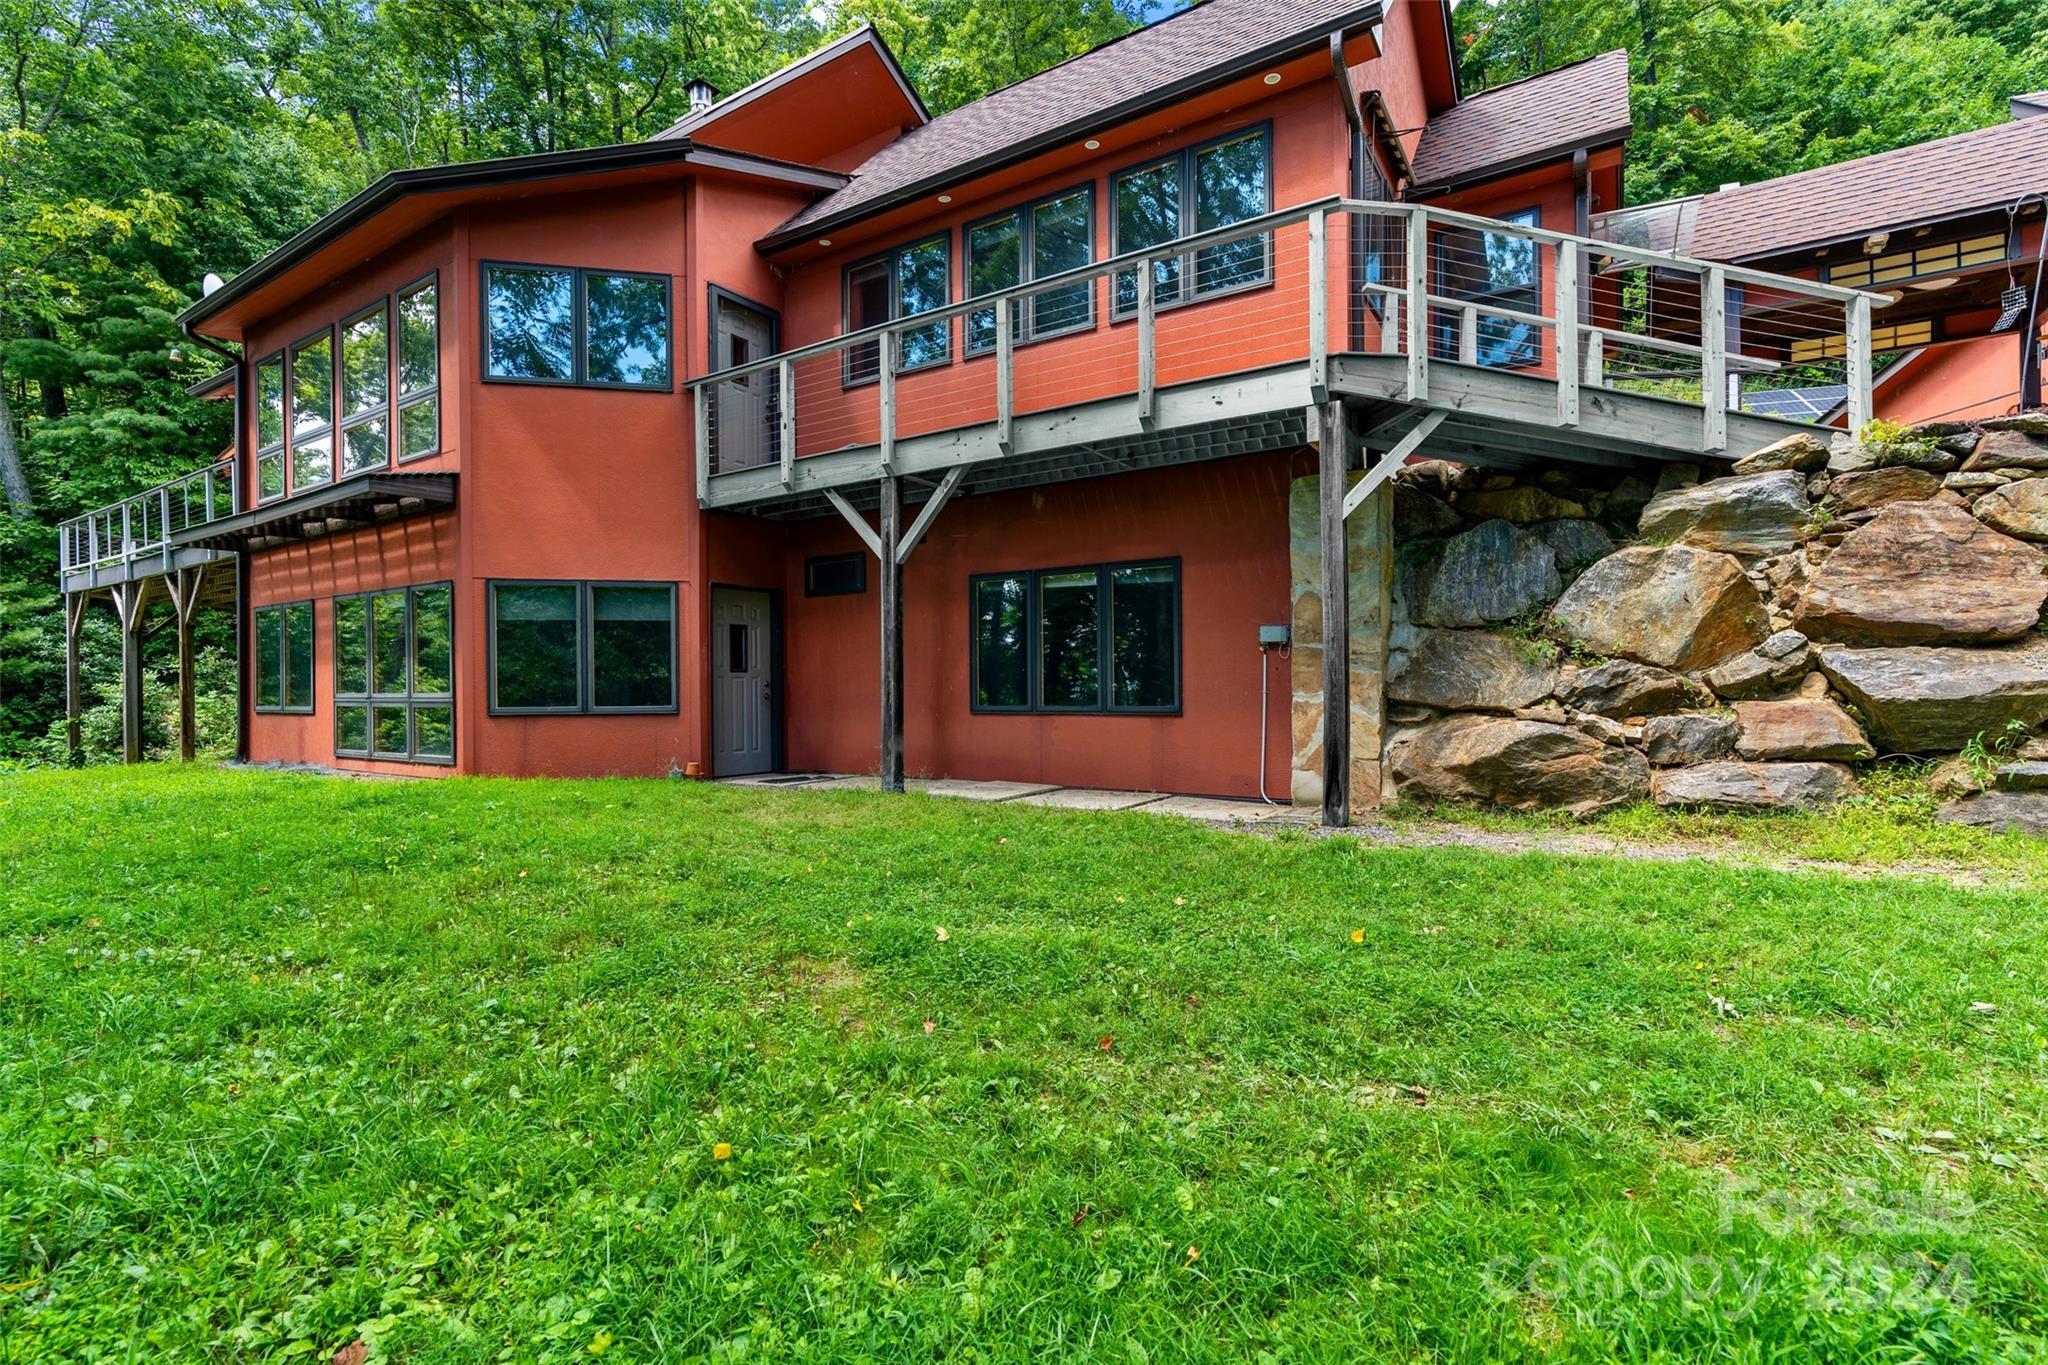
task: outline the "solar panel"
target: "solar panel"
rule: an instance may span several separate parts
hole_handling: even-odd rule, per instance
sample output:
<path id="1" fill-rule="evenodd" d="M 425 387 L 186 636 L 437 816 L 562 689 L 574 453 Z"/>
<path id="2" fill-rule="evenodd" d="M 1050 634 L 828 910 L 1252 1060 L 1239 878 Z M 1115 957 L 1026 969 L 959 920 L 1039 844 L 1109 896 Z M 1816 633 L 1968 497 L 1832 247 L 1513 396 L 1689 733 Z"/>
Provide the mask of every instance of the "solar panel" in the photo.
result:
<path id="1" fill-rule="evenodd" d="M 1845 400 L 1847 391 L 1846 385 L 1819 385 L 1793 389 L 1763 390 L 1742 394 L 1742 405 L 1745 410 L 1759 414 L 1796 420 L 1818 421 Z"/>

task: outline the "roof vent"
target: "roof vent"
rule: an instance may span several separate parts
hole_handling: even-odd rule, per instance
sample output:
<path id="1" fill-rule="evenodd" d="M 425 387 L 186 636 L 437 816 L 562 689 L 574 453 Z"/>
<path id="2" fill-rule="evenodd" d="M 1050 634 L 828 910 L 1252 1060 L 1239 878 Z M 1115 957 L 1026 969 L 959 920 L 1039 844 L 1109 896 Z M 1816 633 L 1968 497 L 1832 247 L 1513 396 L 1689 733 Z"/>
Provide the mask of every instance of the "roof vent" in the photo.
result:
<path id="1" fill-rule="evenodd" d="M 685 88 L 691 114 L 701 114 L 710 109 L 719 99 L 719 90 L 708 81 L 698 78 L 690 81 Z"/>
<path id="2" fill-rule="evenodd" d="M 204 276 L 202 283 L 202 296 L 207 298 L 224 286 L 224 282 L 218 274 L 208 271 Z"/>

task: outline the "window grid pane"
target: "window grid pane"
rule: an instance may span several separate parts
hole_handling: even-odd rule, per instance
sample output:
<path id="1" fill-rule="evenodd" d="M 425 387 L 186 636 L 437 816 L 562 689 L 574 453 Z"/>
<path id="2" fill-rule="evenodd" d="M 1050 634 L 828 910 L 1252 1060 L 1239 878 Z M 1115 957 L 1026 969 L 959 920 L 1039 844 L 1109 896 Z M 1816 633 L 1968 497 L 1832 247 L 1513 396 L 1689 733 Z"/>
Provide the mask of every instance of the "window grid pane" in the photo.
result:
<path id="1" fill-rule="evenodd" d="M 897 281 L 896 317 L 906 318 L 944 306 L 948 301 L 949 267 L 947 241 L 940 237 L 906 249 L 898 254 L 895 265 Z M 927 327 L 901 333 L 898 338 L 900 368 L 909 369 L 945 361 L 949 355 L 950 322 L 938 322 Z"/>
<path id="2" fill-rule="evenodd" d="M 1092 191 L 1081 190 L 1039 204 L 1032 210 L 1031 277 L 1041 279 L 1089 264 L 1092 242 Z M 1085 327 L 1092 319 L 1095 285 L 1089 281 L 1032 297 L 1034 335 Z"/>
<path id="3" fill-rule="evenodd" d="M 384 406 L 389 399 L 389 340 L 384 307 L 380 306 L 372 312 L 346 325 L 342 334 L 342 413 L 347 418 L 360 417 Z"/>
<path id="4" fill-rule="evenodd" d="M 674 701 L 672 646 L 674 638 L 674 597 L 668 586 L 591 585 L 590 593 L 593 708 L 602 709 L 668 708 Z"/>
<path id="5" fill-rule="evenodd" d="M 667 388 L 670 383 L 670 352 L 667 283 L 655 278 L 589 273 L 585 278 L 586 378 L 590 383 Z"/>
<path id="6" fill-rule="evenodd" d="M 1117 217 L 1116 249 L 1118 254 L 1168 242 L 1182 236 L 1181 160 L 1177 158 L 1118 177 L 1114 206 Z M 1153 262 L 1155 304 L 1165 304 L 1179 300 L 1182 257 L 1176 256 Z M 1124 313 L 1136 308 L 1136 271 L 1119 272 L 1115 284 L 1117 309 Z"/>
<path id="7" fill-rule="evenodd" d="M 310 708 L 313 703 L 313 609 L 310 602 L 290 605 L 284 609 L 285 631 L 286 676 L 284 682 L 284 705 L 294 709 Z"/>
<path id="8" fill-rule="evenodd" d="M 403 295 L 399 302 L 399 394 L 408 397 L 436 387 L 438 382 L 438 340 L 437 287 L 430 283 Z"/>
<path id="9" fill-rule="evenodd" d="M 1197 151 L 1195 158 L 1193 231 L 1197 233 L 1258 217 L 1267 211 L 1268 160 L 1266 139 L 1261 132 Z M 1199 293 L 1235 287 L 1265 279 L 1269 236 L 1263 235 L 1200 249 L 1195 258 L 1195 289 Z"/>
<path id="10" fill-rule="evenodd" d="M 257 675 L 256 705 L 260 708 L 277 709 L 283 705 L 284 646 L 283 641 L 283 610 L 277 607 L 261 608 L 255 612 Z"/>
<path id="11" fill-rule="evenodd" d="M 1091 571 L 1042 573 L 1038 576 L 1039 616 L 1039 703 L 1046 709 L 1100 709 L 1099 575 Z"/>
<path id="12" fill-rule="evenodd" d="M 365 599 L 358 597 L 336 599 L 334 610 L 335 691 L 338 697 L 365 696 L 368 691 L 368 620 Z"/>
<path id="13" fill-rule="evenodd" d="M 336 742 L 338 755 L 412 761 L 453 762 L 452 650 L 452 585 L 421 585 L 335 600 Z"/>
<path id="14" fill-rule="evenodd" d="M 1025 709 L 1029 704 L 1029 633 L 1028 584 L 1022 576 L 977 580 L 974 593 L 974 668 L 975 706 L 986 709 Z"/>
<path id="15" fill-rule="evenodd" d="M 496 266 L 488 268 L 486 289 L 489 332 L 486 372 L 490 377 L 567 382 L 574 380 L 573 270 Z"/>
<path id="16" fill-rule="evenodd" d="M 278 355 L 261 362 L 257 369 L 258 407 L 258 448 L 266 450 L 283 445 L 285 437 L 285 393 L 283 356 Z"/>
<path id="17" fill-rule="evenodd" d="M 1172 564 L 1121 567 L 1110 572 L 1111 590 L 1112 707 L 1162 710 L 1177 704 L 1178 630 L 1176 595 L 1178 572 Z"/>
<path id="18" fill-rule="evenodd" d="M 438 397 L 430 396 L 410 403 L 403 407 L 400 414 L 400 459 L 408 459 L 433 453 L 438 449 Z"/>
<path id="19" fill-rule="evenodd" d="M 506 710 L 571 710 L 580 707 L 579 667 L 581 654 L 577 587 L 570 584 L 498 584 L 493 590 L 495 706 Z"/>
<path id="20" fill-rule="evenodd" d="M 1022 214 L 1013 214 L 975 227 L 968 232 L 967 292 L 970 297 L 1001 292 L 1022 284 Z M 995 345 L 995 311 L 992 307 L 967 315 L 967 345 L 970 352 L 985 350 Z M 1013 308 L 1013 336 L 1021 334 L 1021 310 Z"/>

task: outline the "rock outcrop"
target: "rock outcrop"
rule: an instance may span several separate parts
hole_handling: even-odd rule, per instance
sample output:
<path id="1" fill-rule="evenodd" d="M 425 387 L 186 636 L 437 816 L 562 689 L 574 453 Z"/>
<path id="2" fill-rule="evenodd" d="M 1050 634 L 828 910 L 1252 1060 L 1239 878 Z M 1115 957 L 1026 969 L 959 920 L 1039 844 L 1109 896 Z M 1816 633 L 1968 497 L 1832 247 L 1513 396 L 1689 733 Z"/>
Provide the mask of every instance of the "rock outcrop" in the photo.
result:
<path id="1" fill-rule="evenodd" d="M 1435 553 L 1409 564 L 1402 592 L 1414 623 L 1442 627 L 1475 627 L 1506 621 L 1554 600 L 1563 589 L 1554 548 L 1548 541 L 1505 520 L 1489 520 L 1444 542 Z"/>
<path id="2" fill-rule="evenodd" d="M 1996 486 L 1972 504 L 1972 513 L 1986 525 L 2003 534 L 2031 542 L 2048 542 L 2048 479 L 2030 479 Z"/>
<path id="3" fill-rule="evenodd" d="M 1757 760 L 1851 761 L 1873 758 L 1876 753 L 1858 725 L 1841 707 L 1826 699 L 1797 699 L 1776 701 L 1747 701 L 1736 706 L 1736 719 L 1741 732 L 1735 750 L 1742 759 Z"/>
<path id="4" fill-rule="evenodd" d="M 1719 480 L 1661 493 L 1643 510 L 1639 531 L 1646 541 L 1671 542 L 1740 555 L 1769 555 L 1790 551 L 1798 542 L 1798 533 L 1812 515 L 1804 475 L 1789 469 Z"/>
<path id="5" fill-rule="evenodd" d="M 1612 660 L 1595 665 L 1567 667 L 1557 686 L 1557 696 L 1567 707 L 1611 718 L 1658 715 L 1696 705 L 1703 699 L 1699 688 L 1678 673 L 1628 660 Z"/>
<path id="6" fill-rule="evenodd" d="M 1831 646 L 1819 649 L 1820 669 L 1860 712 L 1884 751 L 1922 754 L 1958 751 L 1979 736 L 1998 737 L 2013 720 L 2031 728 L 2048 719 L 2048 638 L 2000 649 L 1971 649 L 1916 647 L 1865 649 Z"/>
<path id="7" fill-rule="evenodd" d="M 1594 652 L 1678 670 L 1703 668 L 1766 637 L 1768 618 L 1760 597 L 1738 562 L 1727 554 L 1683 546 L 1643 546 L 1627 547 L 1593 565 L 1566 592 L 1554 609 L 1555 620 L 1576 640 Z"/>
<path id="8" fill-rule="evenodd" d="M 1453 715 L 1397 737 L 1389 752 L 1389 767 L 1397 793 L 1404 799 L 1487 803 L 1516 809 L 1562 808 L 1582 818 L 1642 799 L 1649 791 L 1649 767 L 1643 756 L 1632 750 L 1608 745 L 1568 726 L 1508 718 Z"/>
<path id="9" fill-rule="evenodd" d="M 1851 770 L 1838 764 L 1797 762 L 1781 763 L 1727 761 L 1658 770 L 1652 780 L 1653 798 L 1658 805 L 1740 812 L 1765 811 L 1797 807 L 1821 806 L 1838 802 L 1855 791 Z"/>
<path id="10" fill-rule="evenodd" d="M 1518 643 L 1485 631 L 1434 629 L 1419 631 L 1407 647 L 1392 653 L 1387 675 L 1386 698 L 1446 710 L 1512 711 L 1535 704 L 1552 693 L 1555 670 L 1532 659 Z"/>
<path id="11" fill-rule="evenodd" d="M 2048 595 L 2048 558 L 2042 551 L 1988 528 L 1965 511 L 1936 502 L 1897 503 L 1843 540 L 1809 583 L 1793 619 L 1798 628 L 1817 640 L 1852 644 L 1897 645 L 1931 643 L 1972 644 L 2016 639 L 2035 628 Z"/>
<path id="12" fill-rule="evenodd" d="M 1646 755 L 1651 763 L 1660 767 L 1694 765 L 1724 758 L 1733 751 L 1739 732 L 1738 724 L 1733 717 L 1708 712 L 1654 717 L 1646 722 L 1644 733 Z"/>

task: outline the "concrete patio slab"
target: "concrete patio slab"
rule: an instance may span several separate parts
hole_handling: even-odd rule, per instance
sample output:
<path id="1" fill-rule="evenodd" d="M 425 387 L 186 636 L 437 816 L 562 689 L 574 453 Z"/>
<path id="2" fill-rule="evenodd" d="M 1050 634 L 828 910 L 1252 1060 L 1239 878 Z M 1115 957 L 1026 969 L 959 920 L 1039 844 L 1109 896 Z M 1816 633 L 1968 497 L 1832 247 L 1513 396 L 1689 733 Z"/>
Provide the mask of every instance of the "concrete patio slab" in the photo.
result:
<path id="1" fill-rule="evenodd" d="M 1180 816 L 1210 822 L 1263 823 L 1290 817 L 1294 814 L 1291 806 L 1269 806 L 1259 802 L 1192 796 L 1170 796 L 1135 808 L 1143 813 Z"/>
<path id="2" fill-rule="evenodd" d="M 1021 798 L 1022 803 L 1061 809 L 1099 811 L 1110 811 L 1132 809 L 1165 799 L 1163 793 L 1096 789 L 1057 788 Z"/>
<path id="3" fill-rule="evenodd" d="M 990 780 L 962 780 L 945 779 L 930 781 L 924 788 L 928 795 L 988 802 L 1002 802 L 1039 795 L 1056 790 L 1054 785 Z"/>

